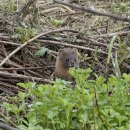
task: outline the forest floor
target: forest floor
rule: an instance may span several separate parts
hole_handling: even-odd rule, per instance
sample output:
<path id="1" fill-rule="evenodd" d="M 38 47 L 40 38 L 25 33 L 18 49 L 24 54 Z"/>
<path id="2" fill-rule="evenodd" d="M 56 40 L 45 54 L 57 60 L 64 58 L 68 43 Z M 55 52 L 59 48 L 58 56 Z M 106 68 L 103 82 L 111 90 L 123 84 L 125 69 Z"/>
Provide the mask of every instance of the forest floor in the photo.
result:
<path id="1" fill-rule="evenodd" d="M 107 78 L 112 75 L 120 76 L 124 73 L 130 73 L 130 7 L 129 0 L 125 2 L 117 2 L 113 3 L 109 1 L 105 0 L 65 0 L 60 3 L 58 0 L 52 1 L 54 0 L 29 0 L 29 2 L 25 1 L 15 0 L 17 1 L 5 0 L 1 0 L 0 9 L 0 104 L 8 100 L 8 96 L 16 95 L 18 91 L 25 91 L 21 88 L 17 87 L 17 83 L 21 82 L 30 81 L 34 81 L 38 83 L 48 83 L 50 82 L 49 78 L 54 70 L 54 65 L 56 60 L 56 56 L 59 49 L 67 47 L 77 48 L 79 53 L 80 67 L 84 69 L 91 68 L 95 75 L 101 75 Z M 94 79 L 97 77 L 91 77 Z"/>

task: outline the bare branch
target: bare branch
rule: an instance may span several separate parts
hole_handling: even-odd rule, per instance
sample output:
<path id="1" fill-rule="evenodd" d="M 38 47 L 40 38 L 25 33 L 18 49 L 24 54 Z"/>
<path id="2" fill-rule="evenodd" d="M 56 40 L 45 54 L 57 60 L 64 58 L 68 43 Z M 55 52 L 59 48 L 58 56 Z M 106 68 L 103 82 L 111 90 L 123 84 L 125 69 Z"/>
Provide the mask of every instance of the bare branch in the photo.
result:
<path id="1" fill-rule="evenodd" d="M 50 83 L 51 81 L 47 79 L 40 78 L 28 76 L 17 74 L 16 74 L 5 72 L 0 71 L 0 76 L 8 78 L 13 78 L 20 79 L 24 80 L 22 79 L 26 80 L 30 80 L 34 81 L 32 80 L 41 82 L 46 83 Z"/>
<path id="2" fill-rule="evenodd" d="M 60 42 L 48 40 L 38 40 L 38 41 L 46 43 L 54 44 L 61 45 L 69 47 L 72 47 L 84 50 L 96 52 L 104 54 L 108 54 L 107 53 L 101 50 L 97 50 L 92 48 L 81 46 L 71 44 Z"/>
<path id="3" fill-rule="evenodd" d="M 7 60 L 21 49 L 26 46 L 26 45 L 30 43 L 36 39 L 44 35 L 50 34 L 58 32 L 67 31 L 69 31 L 77 33 L 77 31 L 69 29 L 63 29 L 65 28 L 61 29 L 58 29 L 46 32 L 44 32 L 34 37 L 27 41 L 17 48 L 4 59 L 0 64 L 1 67 Z"/>
<path id="4" fill-rule="evenodd" d="M 0 128 L 4 130 L 19 130 L 17 129 L 12 127 L 1 122 L 0 123 Z"/>
<path id="5" fill-rule="evenodd" d="M 123 32 L 118 32 L 105 34 L 97 35 L 88 36 L 86 37 L 97 38 L 110 38 L 116 35 L 123 36 L 128 35 L 126 34 L 130 33 L 130 31 L 121 31 Z"/>
<path id="6" fill-rule="evenodd" d="M 127 17 L 123 17 L 122 15 L 122 17 L 118 15 L 114 15 L 107 12 L 101 12 L 91 7 L 85 8 L 87 7 L 79 6 L 81 5 L 72 4 L 58 0 L 54 0 L 54 2 L 68 6 L 73 8 L 81 10 L 86 12 L 91 13 L 96 15 L 109 17 L 115 19 L 126 22 L 130 22 L 130 19 Z"/>

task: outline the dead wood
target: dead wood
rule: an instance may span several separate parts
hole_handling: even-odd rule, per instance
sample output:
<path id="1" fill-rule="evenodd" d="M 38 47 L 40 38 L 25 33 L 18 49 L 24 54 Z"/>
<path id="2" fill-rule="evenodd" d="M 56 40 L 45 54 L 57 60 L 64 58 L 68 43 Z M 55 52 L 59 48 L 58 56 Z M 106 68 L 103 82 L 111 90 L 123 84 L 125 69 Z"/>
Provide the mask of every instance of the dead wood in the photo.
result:
<path id="1" fill-rule="evenodd" d="M 54 41 L 46 40 L 37 40 L 40 41 L 42 43 L 54 44 L 61 45 L 69 47 L 73 47 L 79 49 L 90 51 L 99 52 L 97 53 L 107 54 L 107 53 L 101 50 L 98 50 L 87 47 L 75 45 L 70 44 L 61 42 Z"/>
<path id="2" fill-rule="evenodd" d="M 28 76 L 17 74 L 16 74 L 5 72 L 0 71 L 0 76 L 6 78 L 8 78 L 13 79 L 11 78 L 19 79 L 27 81 L 30 80 L 28 81 L 36 82 L 49 83 L 50 83 L 50 80 L 41 78 L 34 77 Z"/>
<path id="3" fill-rule="evenodd" d="M 57 29 L 55 30 L 44 32 L 34 37 L 27 41 L 17 48 L 4 59 L 0 64 L 1 67 L 11 56 L 12 56 L 17 52 L 28 44 L 32 42 L 36 39 L 44 35 L 50 34 L 58 32 L 69 31 L 77 32 L 77 31 L 69 29 Z"/>
<path id="4" fill-rule="evenodd" d="M 0 128 L 4 130 L 19 130 L 8 125 L 1 122 L 0 123 Z"/>
<path id="5" fill-rule="evenodd" d="M 111 33 L 106 34 L 96 35 L 89 36 L 87 37 L 96 38 L 101 38 L 99 37 L 104 38 L 110 38 L 117 35 L 118 36 L 125 36 L 130 33 L 130 31 L 123 31 L 119 32 Z"/>
<path id="6" fill-rule="evenodd" d="M 73 4 L 68 3 L 60 0 L 54 0 L 54 2 L 65 5 L 71 7 L 75 9 L 77 9 L 90 13 L 101 16 L 104 16 L 119 20 L 125 22 L 130 22 L 130 19 L 127 17 L 125 17 L 121 16 L 123 17 L 116 15 L 115 15 L 105 12 L 101 12 L 97 10 L 93 7 L 89 7 L 87 8 L 79 5 Z"/>

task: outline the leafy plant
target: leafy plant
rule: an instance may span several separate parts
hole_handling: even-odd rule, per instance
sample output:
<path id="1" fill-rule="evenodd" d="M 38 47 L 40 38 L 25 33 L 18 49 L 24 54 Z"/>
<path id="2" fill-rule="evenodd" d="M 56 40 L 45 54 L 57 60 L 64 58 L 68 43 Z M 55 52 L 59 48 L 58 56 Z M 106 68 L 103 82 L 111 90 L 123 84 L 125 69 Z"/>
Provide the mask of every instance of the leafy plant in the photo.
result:
<path id="1" fill-rule="evenodd" d="M 12 12 L 10 13 L 14 14 L 14 12 L 17 8 L 15 5 L 15 4 L 14 0 L 9 1 L 7 0 L 2 0 L 0 6 L 3 12 L 5 13 Z"/>
<path id="2" fill-rule="evenodd" d="M 63 23 L 63 21 L 61 20 L 56 19 L 52 18 L 50 18 L 49 21 L 51 24 L 57 27 L 62 25 Z"/>
<path id="3" fill-rule="evenodd" d="M 32 28 L 28 28 L 24 27 L 26 28 L 21 27 L 17 27 L 15 32 L 17 33 L 14 35 L 15 40 L 16 39 L 17 39 L 23 43 L 27 41 L 32 37 L 36 35 L 37 32 L 36 29 Z"/>
<path id="4" fill-rule="evenodd" d="M 15 9 L 15 1 L 13 0 L 11 0 L 11 7 L 12 15 L 14 13 Z"/>
<path id="5" fill-rule="evenodd" d="M 130 85 L 130 74 L 123 74 L 122 78 L 114 76 L 110 77 L 108 80 L 101 76 L 100 76 L 95 80 L 90 80 L 89 77 L 92 69 L 85 69 L 87 70 L 79 69 L 71 69 L 70 72 L 74 77 L 76 81 L 75 87 L 72 90 L 68 82 L 63 80 L 57 79 L 53 85 L 49 84 L 38 84 L 29 82 L 27 83 L 18 83 L 18 86 L 22 87 L 26 89 L 27 93 L 19 92 L 18 96 L 11 98 L 13 103 L 4 104 L 3 106 L 6 110 L 6 113 L 9 118 L 12 115 L 16 117 L 14 121 L 17 123 L 20 130 L 53 130 L 71 130 L 69 129 L 76 130 L 91 130 L 95 129 L 102 130 L 106 129 L 113 130 L 119 130 L 130 129 L 130 95 L 128 90 Z"/>
<path id="6" fill-rule="evenodd" d="M 118 4 L 113 4 L 112 7 L 113 11 L 116 12 L 126 12 L 130 13 L 130 9 L 128 5 L 127 4 L 123 2 L 119 2 Z"/>
<path id="7" fill-rule="evenodd" d="M 41 48 L 39 48 L 41 49 L 37 51 L 36 55 L 40 56 L 44 56 L 45 54 L 48 50 L 47 48 L 43 47 Z"/>

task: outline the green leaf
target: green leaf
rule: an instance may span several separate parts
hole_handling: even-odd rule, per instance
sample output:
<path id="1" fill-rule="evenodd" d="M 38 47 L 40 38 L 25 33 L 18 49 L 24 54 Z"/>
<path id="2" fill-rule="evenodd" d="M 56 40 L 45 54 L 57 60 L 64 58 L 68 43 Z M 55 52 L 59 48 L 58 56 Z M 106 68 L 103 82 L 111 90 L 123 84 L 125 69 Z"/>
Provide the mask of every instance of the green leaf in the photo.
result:
<path id="1" fill-rule="evenodd" d="M 19 92 L 18 95 L 20 100 L 24 100 L 27 94 L 22 92 Z"/>
<path id="2" fill-rule="evenodd" d="M 80 121 L 85 123 L 85 121 L 86 123 L 88 119 L 88 115 L 89 114 L 85 113 L 80 115 L 81 119 Z"/>
<path id="3" fill-rule="evenodd" d="M 62 20 L 58 20 L 58 19 L 51 18 L 50 21 L 53 25 L 57 27 L 63 24 L 63 21 Z"/>
<path id="4" fill-rule="evenodd" d="M 44 56 L 45 54 L 48 50 L 47 48 L 43 47 L 41 49 L 37 51 L 36 55 L 40 56 Z"/>
<path id="5" fill-rule="evenodd" d="M 48 111 L 47 117 L 50 119 L 53 119 L 58 113 L 59 112 Z"/>

